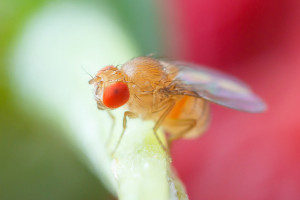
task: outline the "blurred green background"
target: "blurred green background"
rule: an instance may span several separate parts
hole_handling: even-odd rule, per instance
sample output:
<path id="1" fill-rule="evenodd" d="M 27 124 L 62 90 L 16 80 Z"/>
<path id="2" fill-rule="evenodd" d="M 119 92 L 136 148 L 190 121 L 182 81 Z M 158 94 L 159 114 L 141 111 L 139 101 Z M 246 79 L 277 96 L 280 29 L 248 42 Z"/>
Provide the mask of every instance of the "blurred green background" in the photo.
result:
<path id="1" fill-rule="evenodd" d="M 34 109 L 30 112 L 22 107 L 23 100 L 16 96 L 15 80 L 12 75 L 13 68 L 11 59 L 14 51 L 18 46 L 24 30 L 30 21 L 35 20 L 36 14 L 49 5 L 58 5 L 66 1 L 68 5 L 77 4 L 87 5 L 99 10 L 108 9 L 107 13 L 112 16 L 126 37 L 130 37 L 131 45 L 135 47 L 139 55 L 143 55 L 154 52 L 161 52 L 160 39 L 162 34 L 158 24 L 156 8 L 152 1 L 129 0 L 77 1 L 19 0 L 0 1 L 0 129 L 0 200 L 7 200 L 28 199 L 32 200 L 57 199 L 73 199 L 113 199 L 101 184 L 99 179 L 87 168 L 82 157 L 66 136 L 66 129 L 43 116 L 43 112 L 49 112 L 43 109 L 38 112 Z"/>

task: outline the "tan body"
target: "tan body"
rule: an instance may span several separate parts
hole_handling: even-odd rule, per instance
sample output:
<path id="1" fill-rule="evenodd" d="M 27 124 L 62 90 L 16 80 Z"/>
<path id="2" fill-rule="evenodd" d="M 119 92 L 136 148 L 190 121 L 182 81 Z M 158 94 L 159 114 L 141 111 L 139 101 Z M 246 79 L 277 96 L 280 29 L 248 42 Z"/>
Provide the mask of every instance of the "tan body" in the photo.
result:
<path id="1" fill-rule="evenodd" d="M 177 68 L 171 65 L 167 65 L 149 57 L 140 57 L 127 62 L 122 66 L 121 70 L 126 76 L 126 77 L 130 91 L 130 98 L 127 104 L 129 110 L 144 119 L 154 120 L 156 122 L 162 119 L 161 125 L 170 135 L 172 140 L 182 137 L 187 138 L 193 138 L 198 136 L 206 130 L 209 120 L 209 107 L 208 103 L 205 99 L 189 96 L 173 95 L 168 91 L 175 90 L 178 84 L 174 84 L 174 78 L 178 72 Z M 165 118 L 161 118 L 164 114 L 165 112 L 166 114 Z"/>
<path id="2" fill-rule="evenodd" d="M 137 57 L 122 65 L 121 69 L 111 66 L 107 66 L 98 71 L 95 77 L 88 82 L 94 86 L 98 109 L 105 110 L 109 110 L 118 108 L 122 106 L 127 106 L 129 110 L 124 113 L 123 122 L 123 131 L 114 151 L 115 152 L 124 134 L 127 122 L 127 118 L 132 118 L 139 117 L 146 120 L 152 120 L 156 123 L 153 128 L 153 132 L 161 146 L 167 151 L 157 134 L 158 128 L 163 127 L 169 134 L 168 140 L 169 144 L 174 140 L 180 138 L 193 138 L 198 136 L 205 131 L 209 122 L 209 102 L 213 102 L 226 107 L 242 111 L 254 113 L 263 112 L 266 108 L 266 104 L 256 95 L 252 91 L 249 86 L 233 76 L 203 66 L 182 62 L 158 60 L 151 57 Z M 113 120 L 115 118 L 110 114 Z"/>
<path id="3" fill-rule="evenodd" d="M 167 152 L 167 149 L 160 140 L 157 134 L 157 129 L 162 126 L 170 135 L 168 139 L 169 144 L 174 140 L 180 138 L 193 138 L 198 136 L 206 130 L 209 120 L 209 105 L 208 101 L 194 95 L 193 92 L 180 87 L 180 82 L 175 78 L 178 73 L 178 68 L 162 61 L 159 61 L 150 57 L 138 57 L 126 63 L 119 69 L 112 66 L 108 66 L 98 72 L 94 78 L 89 83 L 94 85 L 95 91 L 95 97 L 99 109 L 104 110 L 108 110 L 117 108 L 122 105 L 127 106 L 129 111 L 124 112 L 123 125 L 123 131 L 114 151 L 115 152 L 124 134 L 127 125 L 127 118 L 134 118 L 139 117 L 146 120 L 153 120 L 155 123 L 153 130 L 156 137 L 163 149 Z M 119 105 L 120 102 L 124 102 L 124 104 Z M 110 114 L 113 120 L 115 118 Z"/>

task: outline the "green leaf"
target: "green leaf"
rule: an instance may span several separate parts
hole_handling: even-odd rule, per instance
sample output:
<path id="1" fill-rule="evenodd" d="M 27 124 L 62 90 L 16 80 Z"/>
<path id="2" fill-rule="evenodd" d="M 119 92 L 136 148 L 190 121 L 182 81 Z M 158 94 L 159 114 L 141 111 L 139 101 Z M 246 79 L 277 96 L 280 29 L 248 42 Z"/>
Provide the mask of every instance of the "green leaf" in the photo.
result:
<path id="1" fill-rule="evenodd" d="M 112 121 L 106 112 L 97 110 L 95 101 L 93 99 L 92 89 L 88 84 L 89 76 L 85 70 L 93 74 L 101 67 L 110 64 L 120 64 L 140 53 L 138 49 L 128 35 L 118 25 L 114 15 L 105 6 L 101 8 L 89 3 L 51 3 L 34 16 L 27 25 L 16 44 L 11 57 L 12 77 L 15 94 L 21 107 L 29 113 L 46 117 L 49 122 L 58 125 L 68 133 L 68 139 L 72 141 L 78 152 L 94 172 L 103 182 L 110 191 L 118 195 L 119 199 L 125 200 L 146 199 L 187 199 L 184 188 L 172 171 L 170 165 L 170 159 L 159 145 L 152 132 L 153 122 L 138 119 L 130 120 L 123 140 L 114 157 L 110 156 L 111 152 L 120 136 L 122 129 L 122 119 L 124 110 L 118 110 L 112 113 L 116 116 L 116 124 L 111 142 L 107 149 L 105 144 L 108 138 Z M 160 131 L 159 135 L 163 138 L 164 134 Z"/>

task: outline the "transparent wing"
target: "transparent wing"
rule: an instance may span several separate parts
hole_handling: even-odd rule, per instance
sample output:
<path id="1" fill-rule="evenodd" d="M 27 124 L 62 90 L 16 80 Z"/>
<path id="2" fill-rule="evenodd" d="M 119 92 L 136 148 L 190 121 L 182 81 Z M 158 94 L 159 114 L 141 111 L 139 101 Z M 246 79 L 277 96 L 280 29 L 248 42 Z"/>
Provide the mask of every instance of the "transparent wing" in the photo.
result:
<path id="1" fill-rule="evenodd" d="M 192 95 L 201 97 L 210 101 L 230 108 L 253 113 L 259 112 L 263 112 L 266 108 L 266 104 L 256 95 L 252 91 L 246 84 L 234 77 L 226 74 L 219 71 L 207 68 L 202 66 L 181 62 L 176 62 L 168 62 L 172 65 L 175 66 L 179 69 L 178 73 L 174 79 L 179 83 L 180 87 L 187 91 L 191 91 Z"/>

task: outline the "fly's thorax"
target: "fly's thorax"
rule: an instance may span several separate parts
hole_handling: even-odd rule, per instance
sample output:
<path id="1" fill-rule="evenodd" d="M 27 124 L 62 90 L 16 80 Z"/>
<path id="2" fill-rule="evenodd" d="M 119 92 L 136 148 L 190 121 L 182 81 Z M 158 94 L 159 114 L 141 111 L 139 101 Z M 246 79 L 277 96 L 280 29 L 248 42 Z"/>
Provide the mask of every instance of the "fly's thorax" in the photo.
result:
<path id="1" fill-rule="evenodd" d="M 128 107 L 130 111 L 135 113 L 139 115 L 140 117 L 145 119 L 149 112 L 150 114 L 151 110 L 151 109 L 153 105 L 153 94 L 151 93 L 145 92 L 147 93 L 141 92 L 140 92 L 138 88 L 131 86 L 129 86 L 130 90 L 130 98 L 127 104 Z"/>
<path id="2" fill-rule="evenodd" d="M 122 66 L 121 70 L 125 73 L 128 80 L 129 87 L 131 96 L 128 103 L 129 109 L 133 112 L 138 113 L 144 118 L 153 118 L 153 112 L 159 109 L 159 105 L 167 100 L 168 96 L 165 90 L 172 82 L 177 73 L 175 69 L 170 66 L 168 66 L 153 58 L 149 57 L 138 57 L 129 61 Z"/>
<path id="3" fill-rule="evenodd" d="M 146 119 L 157 121 L 158 119 L 167 107 L 169 103 L 167 102 L 176 101 L 177 97 L 178 96 L 173 96 L 166 93 L 164 87 L 150 92 L 131 91 L 131 95 L 130 99 L 128 103 L 128 106 L 130 110 L 131 111 L 139 114 L 141 118 Z M 134 87 L 129 87 L 132 88 Z"/>
<path id="4" fill-rule="evenodd" d="M 129 80 L 142 90 L 147 91 L 151 90 L 155 90 L 158 87 L 163 87 L 167 81 L 168 77 L 163 67 L 159 61 L 150 57 L 138 57 L 129 61 L 122 66 L 122 71 L 127 75 Z"/>
<path id="5" fill-rule="evenodd" d="M 169 81 L 173 81 L 177 76 L 179 72 L 179 69 L 174 65 L 167 62 L 161 61 L 160 62 L 160 63 L 163 67 L 166 74 L 167 74 L 168 78 Z"/>

